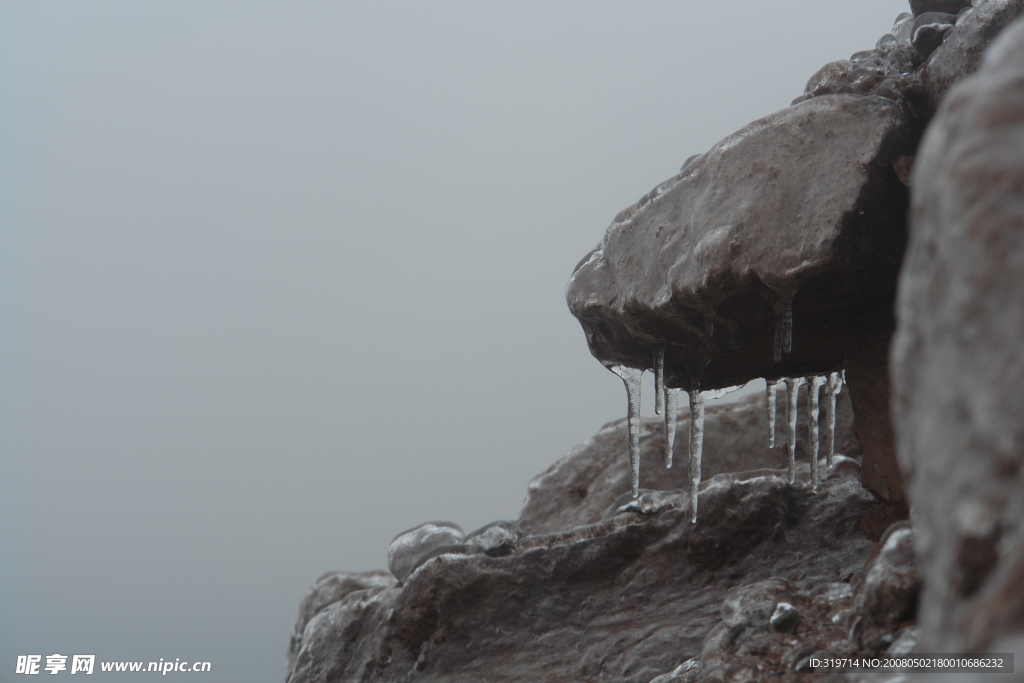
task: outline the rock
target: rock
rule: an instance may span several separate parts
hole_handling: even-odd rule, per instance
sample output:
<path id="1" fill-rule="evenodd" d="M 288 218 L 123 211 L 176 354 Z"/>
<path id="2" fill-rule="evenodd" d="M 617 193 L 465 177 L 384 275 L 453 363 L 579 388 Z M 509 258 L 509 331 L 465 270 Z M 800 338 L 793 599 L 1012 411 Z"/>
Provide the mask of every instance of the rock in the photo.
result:
<path id="1" fill-rule="evenodd" d="M 370 652 L 369 643 L 359 637 L 386 623 L 388 612 L 398 590 L 394 588 L 376 588 L 354 592 L 320 612 L 308 623 L 303 633 L 302 646 L 295 660 L 295 664 L 287 679 L 287 683 L 296 683 L 300 681 L 338 681 L 347 680 L 348 666 L 352 660 L 369 659 L 370 671 L 377 666 L 378 658 L 383 665 L 389 658 L 386 648 Z"/>
<path id="2" fill-rule="evenodd" d="M 465 537 L 461 527 L 451 522 L 427 522 L 396 535 L 388 550 L 388 568 L 400 581 L 412 572 L 420 558 L 436 548 L 447 545 L 461 544 Z"/>
<path id="3" fill-rule="evenodd" d="M 620 496 L 630 490 L 627 430 L 624 419 L 606 425 L 595 435 L 577 446 L 530 482 L 519 524 L 522 531 L 534 534 L 552 533 L 598 522 Z M 755 395 L 730 403 L 711 403 L 706 410 L 704 448 L 702 463 L 705 480 L 722 473 L 787 468 L 785 421 L 785 393 L 780 392 L 775 449 L 768 448 L 764 397 Z M 688 413 L 684 408 L 679 415 L 673 467 L 667 470 L 663 465 L 664 427 L 660 419 L 643 421 L 641 431 L 641 487 L 662 492 L 688 489 L 688 460 L 686 439 L 677 437 L 688 431 Z M 861 450 L 854 432 L 853 415 L 848 392 L 844 390 L 837 399 L 836 452 L 859 458 Z M 798 459 L 807 462 L 807 422 L 802 418 L 798 424 Z"/>
<path id="4" fill-rule="evenodd" d="M 826 67 L 808 86 L 814 97 L 754 123 L 732 135 L 616 217 L 599 246 L 578 265 L 566 289 L 570 311 L 581 321 L 591 353 L 602 362 L 652 369 L 655 349 L 664 347 L 666 385 L 671 387 L 711 389 L 743 383 L 753 378 L 820 374 L 848 365 L 855 370 L 865 320 L 881 317 L 890 309 L 904 243 L 906 189 L 892 165 L 913 154 L 921 125 L 906 106 L 881 95 L 819 94 L 835 87 L 854 92 L 882 86 L 887 69 L 899 70 L 906 59 L 889 60 L 903 48 L 896 46 L 891 53 L 868 51 L 852 56 L 849 76 L 843 81 L 845 62 Z M 895 457 L 886 391 L 875 391 L 883 382 L 891 324 L 871 346 L 882 349 L 880 366 L 848 374 L 853 395 L 869 396 L 861 426 L 875 436 L 864 449 L 871 466 L 866 484 L 881 497 L 899 499 L 903 488 Z M 886 86 L 897 99 L 905 86 L 899 78 Z M 790 328 L 791 346 L 784 345 Z"/>
<path id="5" fill-rule="evenodd" d="M 480 551 L 492 556 L 506 555 L 513 551 L 520 537 L 518 526 L 515 522 L 507 521 L 497 521 L 484 526 L 466 535 L 465 540 L 466 544 L 477 547 Z"/>
<path id="6" fill-rule="evenodd" d="M 710 389 L 740 384 L 756 377 L 802 376 L 836 369 L 842 365 L 853 324 L 879 302 L 892 298 L 903 248 L 906 189 L 892 171 L 892 161 L 915 151 L 918 126 L 903 106 L 879 96 L 820 95 L 752 123 L 726 139 L 615 218 L 600 245 L 577 266 L 566 289 L 569 308 L 582 324 L 591 352 L 601 361 L 652 369 L 655 347 L 664 346 L 666 383 L 673 387 Z M 792 303 L 792 350 L 775 363 L 776 320 L 781 320 L 786 301 Z"/>
<path id="7" fill-rule="evenodd" d="M 700 671 L 701 663 L 698 658 L 691 658 L 681 664 L 670 672 L 659 676 L 651 680 L 650 683 L 692 683 Z"/>
<path id="8" fill-rule="evenodd" d="M 937 47 L 920 69 L 920 86 L 915 86 L 915 90 L 920 89 L 920 98 L 915 94 L 915 108 L 919 117 L 927 121 L 935 112 L 944 96 L 955 83 L 976 71 L 981 62 L 983 53 L 1002 30 L 1024 12 L 1024 0 L 989 0 L 960 14 L 954 27 L 947 32 L 941 45 Z"/>
<path id="9" fill-rule="evenodd" d="M 951 652 L 985 648 L 991 641 L 1024 625 L 1024 600 L 1019 592 L 1024 571 L 1015 568 L 1017 539 L 1024 530 L 1024 346 L 1024 285 L 1024 91 L 1024 24 L 1019 22 L 1005 32 L 991 48 L 981 69 L 948 92 L 920 147 L 912 179 L 911 238 L 901 278 L 892 366 L 900 463 L 909 475 L 917 544 L 924 582 L 919 613 L 922 651 Z M 989 2 L 974 8 L 972 15 L 1016 4 Z"/>
<path id="10" fill-rule="evenodd" d="M 947 31 L 951 29 L 956 22 L 957 18 L 956 14 L 949 14 L 937 12 L 928 12 L 915 17 L 913 24 L 911 41 L 918 54 L 922 59 L 926 59 L 942 43 Z"/>
<path id="11" fill-rule="evenodd" d="M 797 589 L 791 582 L 777 577 L 732 590 L 724 599 L 721 609 L 721 618 L 724 625 L 731 629 L 743 628 L 749 626 L 760 626 L 769 620 L 781 595 L 793 592 Z"/>
<path id="12" fill-rule="evenodd" d="M 910 0 L 911 11 L 915 17 L 928 13 L 942 13 L 957 14 L 962 10 L 971 7 L 971 0 Z"/>
<path id="13" fill-rule="evenodd" d="M 892 525 L 883 537 L 879 554 L 872 561 L 866 572 L 858 606 L 880 626 L 891 628 L 911 619 L 915 616 L 921 582 L 917 568 L 913 542 L 913 530 L 909 522 L 905 521 Z"/>
<path id="14" fill-rule="evenodd" d="M 288 670 L 291 671 L 302 642 L 302 634 L 309 621 L 320 611 L 337 602 L 351 593 L 368 589 L 390 587 L 395 584 L 395 578 L 384 571 L 372 571 L 359 573 L 331 572 L 320 576 L 300 603 L 299 615 L 294 627 L 288 653 Z"/>
<path id="15" fill-rule="evenodd" d="M 799 611 L 789 602 L 779 601 L 769 620 L 771 627 L 774 631 L 786 633 L 793 633 L 799 623 L 800 619 Z"/>
<path id="16" fill-rule="evenodd" d="M 355 592 L 314 617 L 306 627 L 291 683 L 368 680 L 403 681 L 409 676 L 452 683 L 497 679 L 511 681 L 554 680 L 614 680 L 629 683 L 647 683 L 699 654 L 706 634 L 719 620 L 723 599 L 736 585 L 774 578 L 781 586 L 826 583 L 863 562 L 870 545 L 858 531 L 859 518 L 877 504 L 850 472 L 824 480 L 817 496 L 774 475 L 746 479 L 712 478 L 701 494 L 701 523 L 691 524 L 686 509 L 668 508 L 649 515 L 621 514 L 609 520 L 553 534 L 523 537 L 511 554 L 501 557 L 444 554 L 425 563 L 399 587 Z"/>
<path id="17" fill-rule="evenodd" d="M 905 497 L 905 488 L 897 460 L 894 432 L 890 416 L 890 386 L 888 366 L 888 353 L 895 322 L 891 306 L 878 306 L 859 318 L 849 341 L 846 358 L 846 378 L 854 413 L 857 417 L 855 429 L 863 450 L 861 468 L 863 484 L 882 498 L 891 501 L 902 501 Z"/>

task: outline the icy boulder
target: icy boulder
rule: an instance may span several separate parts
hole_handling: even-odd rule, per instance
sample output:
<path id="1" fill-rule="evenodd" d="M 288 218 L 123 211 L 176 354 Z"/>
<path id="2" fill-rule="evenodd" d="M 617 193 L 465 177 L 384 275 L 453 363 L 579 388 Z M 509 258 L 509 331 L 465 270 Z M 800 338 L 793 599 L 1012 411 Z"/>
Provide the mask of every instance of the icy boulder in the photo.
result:
<path id="1" fill-rule="evenodd" d="M 823 374 L 845 366 L 859 428 L 864 427 L 865 485 L 887 499 L 904 497 L 888 418 L 887 347 L 892 325 L 891 303 L 905 242 L 906 188 L 896 171 L 915 150 L 920 128 L 908 105 L 879 95 L 821 94 L 751 124 L 727 138 L 615 218 L 600 244 L 577 266 L 566 289 L 570 311 L 581 321 L 591 353 L 606 365 L 650 369 L 663 362 L 664 385 L 689 390 L 710 390 L 744 383 L 756 377 L 800 377 Z"/>
<path id="2" fill-rule="evenodd" d="M 889 346 L 894 325 L 893 301 L 906 238 L 907 190 L 922 129 L 951 85 L 975 70 L 983 52 L 998 32 L 1024 10 L 1024 0 L 991 0 L 972 4 L 961 0 L 919 0 L 873 48 L 826 65 L 809 80 L 804 94 L 790 107 L 752 123 L 686 163 L 680 171 L 616 216 L 599 245 L 577 265 L 565 290 L 570 310 L 582 324 L 591 353 L 626 382 L 632 414 L 638 402 L 639 373 L 655 370 L 659 386 L 689 390 L 691 406 L 699 406 L 702 393 L 742 384 L 756 377 L 802 379 L 845 369 L 863 451 L 862 481 L 872 492 L 895 503 L 905 500 L 905 486 L 896 458 L 890 406 Z M 637 429 L 630 430 L 634 493 L 639 486 Z M 691 451 L 700 456 L 700 429 L 691 432 Z M 660 389 L 656 400 L 668 402 L 672 392 Z M 691 478 L 691 488 L 699 484 L 699 466 Z"/>
<path id="3" fill-rule="evenodd" d="M 900 284 L 898 329 L 893 346 L 894 409 L 901 462 L 908 474 L 924 587 L 919 610 L 923 651 L 961 651 L 983 648 L 1024 627 L 1024 480 L 1024 148 L 1024 23 L 1017 22 L 991 46 L 979 71 L 950 90 L 923 140 L 913 176 L 910 241 Z"/>
<path id="4" fill-rule="evenodd" d="M 388 568 L 400 580 L 409 575 L 418 565 L 419 559 L 440 547 L 462 544 L 465 538 L 463 530 L 456 524 L 449 522 L 427 522 L 396 535 L 388 549 Z"/>
<path id="5" fill-rule="evenodd" d="M 582 324 L 592 354 L 603 362 L 653 369 L 656 348 L 664 347 L 664 380 L 671 387 L 710 389 L 742 384 L 756 377 L 805 376 L 841 367 L 847 344 L 865 311 L 892 297 L 905 239 L 906 190 L 891 166 L 899 157 L 913 153 L 917 131 L 905 106 L 880 96 L 822 95 L 758 120 L 725 139 L 614 219 L 601 243 L 576 268 L 565 291 L 570 309 Z"/>

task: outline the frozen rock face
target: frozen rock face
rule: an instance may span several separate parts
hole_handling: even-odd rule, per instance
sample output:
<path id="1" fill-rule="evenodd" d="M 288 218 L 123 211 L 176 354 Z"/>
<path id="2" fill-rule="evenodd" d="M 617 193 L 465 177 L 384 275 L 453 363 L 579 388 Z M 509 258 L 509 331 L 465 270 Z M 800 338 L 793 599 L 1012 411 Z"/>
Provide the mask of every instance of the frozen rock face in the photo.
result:
<path id="1" fill-rule="evenodd" d="M 466 536 L 458 525 L 450 522 L 428 522 L 396 535 L 388 550 L 388 568 L 399 580 L 403 579 L 413 571 L 421 557 L 442 547 L 462 544 Z"/>
<path id="2" fill-rule="evenodd" d="M 547 534 L 601 521 L 603 515 L 622 494 L 629 494 L 630 474 L 625 420 L 621 420 L 607 425 L 531 481 L 520 519 L 520 527 L 530 534 Z M 703 467 L 705 479 L 723 473 L 786 468 L 788 462 L 782 413 L 777 416 L 779 435 L 774 449 L 769 449 L 763 396 L 750 396 L 734 403 L 711 405 L 706 410 Z M 662 463 L 665 434 L 661 419 L 643 420 L 641 432 L 641 487 L 648 490 L 667 491 L 688 488 L 686 442 L 676 442 L 673 468 L 666 469 Z M 853 415 L 848 395 L 839 393 L 837 406 L 836 452 L 855 458 L 860 455 L 860 448 L 853 430 Z M 807 423 L 802 419 L 798 424 L 798 460 L 807 462 Z M 689 415 L 683 410 L 678 417 L 678 430 L 686 431 Z M 849 461 L 839 465 L 844 468 L 858 469 L 857 462 Z"/>
<path id="3" fill-rule="evenodd" d="M 306 625 L 290 683 L 421 680 L 450 682 L 559 680 L 646 683 L 701 653 L 705 637 L 722 616 L 722 604 L 731 589 L 770 578 L 806 590 L 855 574 L 863 565 L 871 544 L 860 533 L 858 520 L 878 504 L 852 473 L 837 472 L 823 479 L 818 494 L 788 484 L 783 470 L 747 479 L 723 475 L 705 481 L 701 494 L 702 522 L 690 523 L 685 491 L 648 514 L 628 512 L 599 523 L 521 539 L 510 554 L 492 557 L 484 553 L 440 555 L 426 562 L 399 586 L 358 591 L 321 611 Z"/>
<path id="4" fill-rule="evenodd" d="M 880 95 L 822 94 L 756 122 L 729 137 L 615 218 L 600 245 L 579 264 L 566 289 L 570 309 L 582 324 L 592 354 L 603 362 L 652 369 L 656 350 L 664 348 L 664 374 L 667 387 L 712 389 L 743 383 L 755 377 L 797 377 L 826 373 L 845 365 L 854 402 L 884 384 L 886 351 L 892 324 L 875 330 L 872 323 L 890 310 L 905 237 L 906 190 L 893 165 L 914 152 L 919 126 L 906 105 Z M 896 500 L 902 497 L 884 392 L 879 409 L 865 403 L 864 429 L 878 419 L 884 423 L 864 445 L 869 472 L 885 474 L 881 482 L 865 481 L 876 494 Z M 857 351 L 867 330 L 881 339 L 873 345 L 883 350 L 859 369 Z"/>
<path id="5" fill-rule="evenodd" d="M 908 473 L 925 588 L 921 600 L 922 647 L 929 651 L 957 651 L 986 647 L 999 637 L 1024 630 L 1024 451 L 1024 163 L 1024 24 L 1016 23 L 991 48 L 980 71 L 949 91 L 922 143 L 912 181 L 911 238 L 901 279 L 898 306 L 899 327 L 892 351 L 900 462 Z M 1012 3 L 991 2 L 975 7 L 974 12 Z"/>
<path id="6" fill-rule="evenodd" d="M 601 243 L 578 264 L 566 289 L 570 309 L 582 324 L 592 354 L 606 365 L 643 370 L 662 366 L 667 387 L 714 389 L 743 383 L 756 377 L 803 377 L 845 368 L 863 450 L 863 482 L 875 494 L 896 503 L 905 499 L 905 488 L 897 461 L 891 417 L 888 351 L 894 325 L 893 300 L 906 237 L 906 191 L 921 131 L 950 85 L 974 71 L 991 39 L 1024 9 L 1024 0 L 990 0 L 972 5 L 964 0 L 916 0 L 875 47 L 826 65 L 809 80 L 804 93 L 792 106 L 753 123 L 685 163 L 679 174 L 663 183 L 615 218 Z"/>

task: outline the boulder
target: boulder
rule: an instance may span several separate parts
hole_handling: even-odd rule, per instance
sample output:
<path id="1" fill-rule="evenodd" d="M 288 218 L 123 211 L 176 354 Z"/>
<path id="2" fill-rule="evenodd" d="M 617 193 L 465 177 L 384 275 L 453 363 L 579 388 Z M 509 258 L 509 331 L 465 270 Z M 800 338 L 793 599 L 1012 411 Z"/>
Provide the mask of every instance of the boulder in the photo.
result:
<path id="1" fill-rule="evenodd" d="M 907 107 L 879 95 L 819 95 L 753 123 L 727 138 L 615 218 L 601 243 L 576 268 L 565 291 L 570 310 L 582 324 L 591 353 L 602 362 L 653 369 L 655 348 L 665 347 L 665 380 L 670 387 L 712 389 L 744 383 L 754 378 L 821 374 L 843 366 L 847 344 L 861 316 L 892 298 L 905 240 L 906 189 L 893 171 L 893 161 L 914 151 L 919 130 Z M 791 344 L 780 349 L 787 324 L 791 320 Z"/>
<path id="2" fill-rule="evenodd" d="M 288 669 L 290 673 L 302 643 L 302 635 L 309 621 L 319 612 L 340 601 L 351 593 L 371 589 L 391 587 L 397 581 L 389 573 L 381 571 L 371 571 L 361 573 L 329 572 L 316 580 L 300 604 L 299 615 L 294 627 L 288 653 Z"/>
<path id="3" fill-rule="evenodd" d="M 1024 628 L 1024 601 L 1021 596 L 1021 535 L 1024 531 L 1024 265 L 1024 24 L 1018 22 L 991 47 L 979 72 L 950 89 L 924 139 L 913 171 L 910 242 L 900 282 L 897 331 L 892 359 L 899 455 L 909 486 L 924 582 L 919 615 L 923 651 L 950 652 L 984 648 L 996 638 Z M 991 2 L 974 7 L 975 14 L 1015 4 Z"/>
<path id="4" fill-rule="evenodd" d="M 463 530 L 456 524 L 449 522 L 427 522 L 396 535 L 388 549 L 388 568 L 399 579 L 403 579 L 413 571 L 421 557 L 440 547 L 462 544 L 465 537 Z"/>
<path id="5" fill-rule="evenodd" d="M 914 535 L 910 522 L 901 522 L 890 527 L 881 541 L 879 553 L 870 562 L 865 572 L 864 583 L 857 604 L 877 625 L 892 628 L 915 617 L 921 582 L 914 553 Z"/>

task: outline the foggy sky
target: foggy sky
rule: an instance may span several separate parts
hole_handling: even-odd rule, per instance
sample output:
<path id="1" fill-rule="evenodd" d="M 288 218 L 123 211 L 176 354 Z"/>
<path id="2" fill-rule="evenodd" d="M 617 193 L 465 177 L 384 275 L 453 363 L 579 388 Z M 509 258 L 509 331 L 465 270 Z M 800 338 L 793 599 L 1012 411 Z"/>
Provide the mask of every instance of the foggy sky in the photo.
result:
<path id="1" fill-rule="evenodd" d="M 612 217 L 728 133 L 789 103 L 819 66 L 872 46 L 907 6 L 904 2 L 529 2 L 329 3 L 181 2 L 0 3 L 0 559 L 0 680 L 12 679 L 17 654 L 96 654 L 98 660 L 211 660 L 207 682 L 282 681 L 289 633 L 306 587 L 325 571 L 384 568 L 391 536 L 424 520 L 449 518 L 467 529 L 518 515 L 529 480 L 606 422 L 625 415 L 623 383 L 593 360 L 564 300 L 564 286 L 576 262 L 599 241 Z"/>

